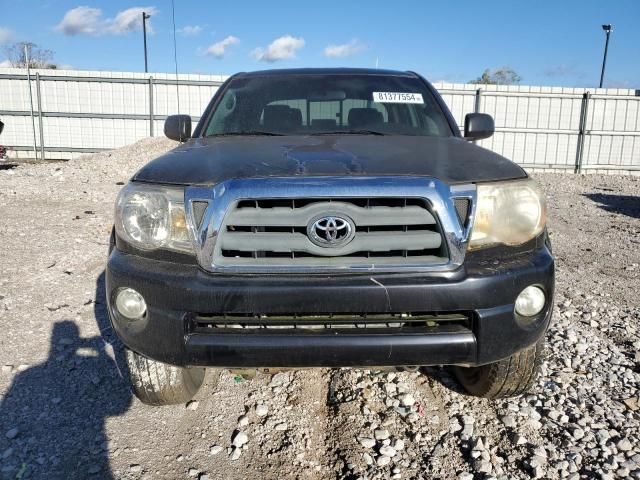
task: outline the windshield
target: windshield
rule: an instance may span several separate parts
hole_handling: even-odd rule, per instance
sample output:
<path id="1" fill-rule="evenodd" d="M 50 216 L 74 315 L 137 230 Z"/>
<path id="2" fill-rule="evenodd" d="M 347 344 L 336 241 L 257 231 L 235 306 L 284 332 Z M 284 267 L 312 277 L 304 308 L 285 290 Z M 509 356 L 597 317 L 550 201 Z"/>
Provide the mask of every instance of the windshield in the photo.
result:
<path id="1" fill-rule="evenodd" d="M 212 114 L 205 129 L 205 136 L 228 135 L 311 135 L 344 134 L 433 136 L 452 136 L 453 132 L 432 93 L 420 79 L 412 77 L 384 75 L 283 75 L 240 77 L 230 82 Z"/>

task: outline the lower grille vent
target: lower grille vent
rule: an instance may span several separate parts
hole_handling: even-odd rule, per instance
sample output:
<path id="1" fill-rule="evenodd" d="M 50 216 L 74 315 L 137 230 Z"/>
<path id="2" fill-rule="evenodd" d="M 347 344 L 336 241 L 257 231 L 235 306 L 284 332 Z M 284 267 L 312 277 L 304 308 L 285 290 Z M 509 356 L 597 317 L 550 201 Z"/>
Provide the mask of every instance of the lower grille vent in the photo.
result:
<path id="1" fill-rule="evenodd" d="M 456 326 L 471 328 L 471 315 L 463 313 L 437 314 L 418 314 L 393 313 L 389 314 L 354 314 L 264 315 L 242 314 L 211 315 L 203 314 L 196 315 L 190 318 L 190 333 L 220 333 L 226 331 L 236 332 L 240 330 L 249 331 L 316 330 L 365 330 L 369 331 L 384 330 L 422 331 L 435 329 L 445 326 Z"/>

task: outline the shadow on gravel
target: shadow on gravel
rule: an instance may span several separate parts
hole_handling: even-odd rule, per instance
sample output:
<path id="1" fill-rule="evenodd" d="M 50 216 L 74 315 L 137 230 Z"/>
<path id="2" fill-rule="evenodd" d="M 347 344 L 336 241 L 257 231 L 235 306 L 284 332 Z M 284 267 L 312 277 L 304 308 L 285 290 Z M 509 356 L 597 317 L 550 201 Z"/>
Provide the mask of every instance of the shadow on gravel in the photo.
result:
<path id="1" fill-rule="evenodd" d="M 470 396 L 457 381 L 451 367 L 429 366 L 420 368 L 421 373 L 434 381 L 439 383 L 444 387 L 449 390 L 464 396 Z"/>
<path id="2" fill-rule="evenodd" d="M 634 218 L 640 218 L 640 196 L 603 194 L 599 193 L 595 193 L 591 194 L 584 194 L 586 197 L 599 204 L 599 207 L 609 212 L 621 214 Z"/>
<path id="3" fill-rule="evenodd" d="M 48 359 L 43 364 L 35 365 L 16 375 L 9 390 L 0 405 L 0 450 L 1 478 L 45 478 L 49 479 L 92 478 L 113 479 L 109 464 L 105 422 L 108 417 L 123 414 L 130 406 L 132 398 L 127 382 L 122 378 L 108 353 L 111 332 L 104 299 L 104 272 L 97 280 L 94 313 L 103 337 L 82 338 L 75 323 L 69 319 L 53 323 Z"/>

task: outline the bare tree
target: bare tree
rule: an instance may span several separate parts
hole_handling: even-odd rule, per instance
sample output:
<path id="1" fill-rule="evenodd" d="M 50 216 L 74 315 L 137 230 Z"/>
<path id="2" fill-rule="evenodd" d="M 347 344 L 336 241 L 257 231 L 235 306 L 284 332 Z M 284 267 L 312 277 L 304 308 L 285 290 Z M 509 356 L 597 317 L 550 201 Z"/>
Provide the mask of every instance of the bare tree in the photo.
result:
<path id="1" fill-rule="evenodd" d="M 31 68 L 50 69 L 56 69 L 57 65 L 51 62 L 54 52 L 50 50 L 41 48 L 37 45 L 31 42 L 16 42 L 4 48 L 7 57 L 12 66 L 18 68 L 27 68 L 27 60 L 25 54 L 25 47 L 28 52 L 29 66 Z"/>
<path id="2" fill-rule="evenodd" d="M 476 79 L 469 82 L 473 84 L 496 85 L 511 85 L 520 83 L 521 78 L 510 66 L 504 66 L 494 70 L 486 69 L 481 76 Z"/>

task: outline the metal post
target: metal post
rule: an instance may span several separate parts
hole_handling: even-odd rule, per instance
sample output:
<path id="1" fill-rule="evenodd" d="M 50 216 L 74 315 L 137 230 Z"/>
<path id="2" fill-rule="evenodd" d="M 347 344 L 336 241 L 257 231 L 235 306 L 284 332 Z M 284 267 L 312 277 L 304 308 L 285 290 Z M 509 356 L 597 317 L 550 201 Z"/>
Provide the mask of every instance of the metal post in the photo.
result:
<path id="1" fill-rule="evenodd" d="M 602 25 L 603 30 L 606 32 L 606 37 L 604 54 L 602 66 L 600 79 L 599 88 L 603 88 L 603 82 L 606 63 L 610 34 L 612 30 L 612 26 L 609 24 L 607 25 Z"/>
<path id="2" fill-rule="evenodd" d="M 475 96 L 474 109 L 474 113 L 480 113 L 481 109 L 482 91 L 481 87 L 476 90 Z M 471 143 L 477 144 L 478 140 L 473 140 L 473 142 Z"/>
<path id="3" fill-rule="evenodd" d="M 39 125 L 40 149 L 41 159 L 44 160 L 45 158 L 45 147 L 44 143 L 43 122 L 43 117 L 41 97 L 40 75 L 37 71 L 36 76 L 36 86 L 37 102 Z"/>
<path id="4" fill-rule="evenodd" d="M 476 113 L 480 113 L 481 107 L 482 91 L 481 87 L 476 90 L 475 97 L 474 112 Z"/>
<path id="5" fill-rule="evenodd" d="M 588 105 L 591 93 L 586 91 L 583 95 L 580 114 L 577 147 L 575 164 L 574 173 L 581 173 L 586 132 Z"/>
<path id="6" fill-rule="evenodd" d="M 149 72 L 148 71 L 147 46 L 146 23 L 146 20 L 151 17 L 148 13 L 147 15 L 146 12 L 142 12 L 142 21 L 143 31 L 144 51 L 145 73 Z"/>
<path id="7" fill-rule="evenodd" d="M 154 135 L 154 116 L 153 93 L 153 77 L 149 77 L 148 81 L 149 83 L 149 126 L 150 136 L 153 137 Z"/>
<path id="8" fill-rule="evenodd" d="M 29 51 L 29 47 L 26 43 L 24 46 L 26 69 L 27 67 L 27 76 L 28 86 L 30 105 L 30 113 L 32 122 L 33 142 L 33 148 L 35 160 L 38 160 L 37 148 L 36 131 L 34 114 L 33 105 L 33 98 L 31 84 L 30 68 Z"/>

